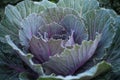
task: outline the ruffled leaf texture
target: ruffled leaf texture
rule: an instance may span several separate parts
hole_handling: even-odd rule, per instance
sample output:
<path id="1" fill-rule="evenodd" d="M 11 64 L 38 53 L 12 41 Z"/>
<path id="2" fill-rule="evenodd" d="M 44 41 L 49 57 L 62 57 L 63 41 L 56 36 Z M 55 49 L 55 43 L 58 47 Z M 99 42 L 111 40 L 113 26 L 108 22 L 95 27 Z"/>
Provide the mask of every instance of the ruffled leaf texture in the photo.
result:
<path id="1" fill-rule="evenodd" d="M 100 35 L 98 35 L 94 41 L 82 41 L 82 44 L 80 45 L 74 45 L 72 49 L 64 49 L 64 51 L 59 55 L 57 55 L 50 57 L 50 59 L 44 63 L 43 64 L 43 68 L 45 68 L 45 71 L 49 74 L 53 72 L 56 74 L 62 75 L 66 75 L 64 76 L 72 74 L 80 67 L 84 64 L 85 64 L 85 62 L 91 58 L 94 53 L 94 52 L 96 49 L 100 39 Z M 53 66 L 54 64 L 54 68 Z"/>
<path id="2" fill-rule="evenodd" d="M 32 36 L 37 34 L 38 30 L 40 27 L 40 26 L 45 25 L 45 21 L 41 18 L 43 17 L 41 17 L 34 13 L 35 14 L 31 14 L 21 22 L 21 28 L 23 28 L 19 30 L 19 38 L 22 45 L 26 47 L 29 47 L 29 43 L 31 40 Z M 29 27 L 29 28 L 28 29 L 28 27 Z"/>
<path id="3" fill-rule="evenodd" d="M 31 40 L 30 45 L 30 49 L 33 54 L 37 59 L 40 63 L 42 63 L 49 60 L 49 57 L 54 55 L 58 53 L 59 54 L 64 50 L 61 46 L 61 41 L 63 40 L 58 40 L 52 39 L 46 42 L 44 41 L 40 38 L 33 37 Z"/>
<path id="4" fill-rule="evenodd" d="M 38 80 L 89 80 L 98 75 L 109 70 L 111 66 L 110 64 L 105 62 L 106 61 L 103 61 L 94 66 L 90 69 L 82 73 L 75 75 L 77 76 L 72 76 L 70 75 L 65 77 L 61 76 L 44 76 L 39 78 Z"/>
<path id="5" fill-rule="evenodd" d="M 89 12 L 88 12 L 83 16 L 85 20 L 87 31 L 88 29 L 88 39 L 93 39 L 95 38 L 95 34 L 98 34 L 95 32 L 101 33 L 101 39 L 99 43 L 95 52 L 95 56 L 94 54 L 93 56 L 84 66 L 80 71 L 82 71 L 86 70 L 86 69 L 91 67 L 96 63 L 97 63 L 102 60 L 103 60 L 104 57 L 106 53 L 107 47 L 108 49 L 111 45 L 113 41 L 113 39 L 115 35 L 115 27 L 114 22 L 115 22 L 114 18 L 117 16 L 115 12 L 112 10 L 102 8 L 97 10 L 93 10 Z"/>
<path id="6" fill-rule="evenodd" d="M 117 77 L 119 79 L 120 79 L 119 75 L 120 76 L 119 70 L 120 72 L 120 66 L 119 68 L 120 64 L 120 46 L 119 48 L 120 44 L 119 42 L 120 40 L 120 34 L 119 36 L 120 32 L 120 16 L 116 17 L 115 19 L 116 23 L 115 21 L 116 29 L 116 33 L 114 38 L 113 41 L 112 46 L 111 44 L 110 48 L 108 48 L 106 56 L 107 61 L 111 62 L 112 66 L 112 71 L 113 69 L 112 73 L 110 77 L 112 78 L 110 79 L 115 79 Z M 111 76 L 114 75 L 114 77 Z"/>
<path id="7" fill-rule="evenodd" d="M 47 72 L 50 71 L 50 66 L 52 66 L 52 64 L 55 65 L 57 63 L 58 64 L 59 61 L 60 65 L 62 66 L 62 64 L 60 62 L 62 62 L 65 59 L 65 62 L 68 62 L 67 64 L 70 65 L 70 64 L 76 64 L 73 67 L 70 67 L 71 70 L 67 69 L 67 66 L 64 66 L 63 68 L 66 68 L 66 70 L 68 70 L 68 71 L 65 71 L 66 73 L 63 73 L 64 71 L 61 72 L 61 69 L 60 69 L 62 67 L 56 65 L 56 68 L 57 70 L 54 70 L 54 72 L 56 72 L 56 74 L 63 74 L 63 75 L 73 74 L 75 72 L 75 70 L 77 70 L 78 68 L 81 67 L 87 60 L 90 59 L 94 53 L 100 40 L 100 34 L 99 34 L 94 41 L 89 41 L 87 42 L 87 41 L 82 41 L 81 47 L 78 45 L 73 46 L 73 49 L 66 49 L 62 52 L 63 49 L 62 49 L 62 47 L 57 47 L 57 48 L 55 48 L 58 45 L 58 46 L 62 46 L 60 45 L 61 44 L 61 40 L 49 40 L 47 42 L 44 42 L 41 38 L 38 38 L 38 39 L 34 37 L 31 39 L 31 42 L 30 42 L 30 49 L 33 52 L 33 55 L 35 54 L 35 56 L 37 56 L 37 59 L 39 59 L 42 62 L 42 60 L 44 61 L 44 60 L 47 61 L 47 59 L 48 59 L 48 62 L 47 63 L 45 62 L 45 63 L 43 63 L 43 68 L 46 68 L 46 65 L 47 65 L 47 67 L 49 67 L 48 69 L 48 71 L 46 70 Z M 32 61 L 31 61 L 32 55 L 29 54 L 26 54 L 22 51 L 11 40 L 9 36 L 6 36 L 6 39 L 8 43 L 15 51 L 18 52 L 18 55 L 22 58 L 23 61 L 26 63 L 35 71 L 37 71 L 39 74 L 43 74 L 43 72 L 42 72 L 42 67 L 41 68 L 39 68 L 40 70 L 39 72 L 38 69 L 36 69 L 37 67 L 36 66 L 38 66 L 37 64 L 31 63 Z M 56 57 L 56 55 L 55 54 L 57 53 L 61 53 L 61 57 Z M 55 57 L 52 58 L 49 60 L 49 56 L 52 56 L 55 55 Z M 71 60 L 71 57 L 73 57 L 73 60 Z M 63 65 L 65 65 L 66 63 L 63 63 Z M 42 66 L 39 64 L 39 67 Z M 76 69 L 72 71 L 72 69 Z M 75 52 L 75 54 L 72 53 Z M 60 56 L 59 54 L 56 54 Z M 78 57 L 78 58 L 75 58 L 75 57 Z M 60 60 L 57 60 L 57 59 L 60 59 Z M 57 61 L 56 63 L 54 61 Z M 68 60 L 66 60 L 67 58 Z M 70 62 L 68 62 L 69 60 Z M 54 62 L 55 64 L 53 64 Z M 55 44 L 56 43 L 56 44 Z M 76 51 L 76 52 L 75 51 Z M 41 52 L 41 53 L 40 53 Z M 62 53 L 61 52 L 62 52 Z M 48 58 L 47 58 L 48 57 Z M 75 60 L 74 59 L 75 59 Z M 77 59 L 77 60 L 76 60 Z M 71 60 L 71 61 L 70 60 Z M 50 62 L 49 62 L 50 61 Z M 73 61 L 73 62 L 72 62 Z M 58 68 L 58 69 L 57 69 Z M 53 70 L 53 69 L 52 69 Z M 70 72 L 69 72 L 70 71 Z"/>
<path id="8" fill-rule="evenodd" d="M 84 18 L 86 22 L 86 26 L 88 31 L 88 35 L 90 40 L 92 39 L 93 40 L 95 38 L 96 32 L 103 34 L 102 35 L 101 39 L 102 38 L 98 46 L 97 52 L 97 54 L 98 52 L 100 57 L 100 54 L 103 55 L 102 53 L 104 53 L 105 49 L 106 48 L 110 47 L 111 44 L 114 36 L 115 34 L 114 24 L 113 26 L 114 22 L 114 16 L 112 15 L 116 15 L 114 12 L 114 11 L 106 9 L 102 9 L 104 8 L 97 10 L 95 10 L 91 11 L 85 14 L 84 13 Z"/>
<path id="9" fill-rule="evenodd" d="M 102 59 L 102 60 L 106 60 L 106 61 L 111 63 L 112 69 L 111 71 L 106 74 L 104 74 L 100 76 L 99 75 L 96 79 L 95 77 L 95 80 L 99 80 L 103 79 L 108 80 L 119 80 L 120 79 L 120 75 L 119 70 L 120 72 L 120 66 L 119 68 L 120 64 L 119 65 L 120 61 L 120 52 L 119 54 L 120 50 L 119 52 L 120 48 L 119 50 L 120 43 L 119 45 L 120 37 L 119 38 L 120 30 L 120 16 L 118 16 L 114 19 L 115 21 L 115 23 L 113 24 L 115 27 L 116 33 L 115 31 L 115 36 L 113 37 L 113 41 L 111 46 L 108 48 L 107 49 L 105 55 Z"/>
<path id="10" fill-rule="evenodd" d="M 1 28 L 0 32 L 1 32 L 0 36 L 3 37 L 5 37 L 3 36 L 9 34 L 11 35 L 13 39 L 18 41 L 19 40 L 19 36 L 18 35 L 19 29 L 23 28 L 21 27 L 21 23 L 24 19 L 25 18 L 29 15 L 33 13 L 38 13 L 38 14 L 42 12 L 44 10 L 49 7 L 56 7 L 56 4 L 48 1 L 47 0 L 43 0 L 42 2 L 35 2 L 28 0 L 24 0 L 26 1 L 23 1 L 19 3 L 15 6 L 9 5 L 5 8 L 5 15 L 2 21 L 1 20 L 0 28 Z M 42 5 L 40 4 L 42 3 Z"/>
<path id="11" fill-rule="evenodd" d="M 65 73 L 65 74 L 69 74 L 69 72 L 65 71 L 65 72 L 61 70 L 66 70 L 71 71 L 69 70 L 68 69 L 68 68 L 72 70 L 79 65 L 79 66 L 83 65 L 82 61 L 87 60 L 86 58 L 90 59 L 89 58 L 93 55 L 90 54 L 93 54 L 100 39 L 100 35 L 99 34 L 93 42 L 91 41 L 82 41 L 84 42 L 80 45 L 82 46 L 74 45 L 76 46 L 72 48 L 74 49 L 70 49 L 72 51 L 67 50 L 69 49 L 63 50 L 65 51 L 60 55 L 58 55 L 51 57 L 49 61 L 44 63 L 45 64 L 42 64 L 42 66 L 40 66 L 40 64 L 39 65 L 35 64 L 33 64 L 31 60 L 32 56 L 29 54 L 25 55 L 20 49 L 18 49 L 10 39 L 9 36 L 6 36 L 7 41 L 10 46 L 15 50 L 16 50 L 22 59 L 25 60 L 25 61 L 32 69 L 40 74 L 41 73 L 43 76 L 43 72 L 41 72 L 42 71 L 42 67 L 43 65 L 43 69 L 44 67 L 45 69 L 47 65 L 48 67 L 51 66 L 52 63 L 54 65 L 54 67 L 52 65 L 51 69 L 53 70 L 57 70 L 55 69 L 58 68 L 57 71 L 57 72 L 61 72 L 61 71 Z M 99 68 L 94 67 L 89 70 L 90 71 L 85 72 L 82 74 L 80 74 L 78 78 L 74 78 L 74 76 L 73 79 L 83 78 L 82 80 L 85 78 L 88 79 L 92 79 L 90 78 L 93 77 L 109 69 L 110 69 L 110 64 L 106 63 L 107 62 L 104 62 L 100 63 L 96 66 Z M 75 53 L 77 54 L 76 55 L 72 55 L 72 52 L 76 52 L 75 51 L 80 51 Z M 105 69 L 101 69 L 103 70 L 99 72 L 96 70 L 100 69 L 103 68 Z M 57 60 L 61 61 L 58 63 L 54 63 L 52 62 L 56 62 Z M 87 51 L 90 53 L 85 55 L 83 54 L 88 53 L 85 51 Z M 66 60 L 66 59 L 68 60 L 67 63 L 68 61 L 67 66 L 65 62 L 67 61 Z M 94 72 L 90 74 L 87 72 L 90 72 L 92 71 Z M 71 60 L 71 56 L 73 59 L 75 60 Z M 89 74 L 89 77 L 88 78 L 85 76 L 88 76 Z M 77 59 L 78 59 L 78 61 L 74 61 Z M 85 75 L 83 77 L 83 74 L 87 74 Z M 49 71 L 50 69 L 49 67 L 48 71 L 51 72 Z M 79 54 L 79 58 L 75 58 L 78 57 Z M 60 80 L 61 78 L 63 79 L 65 78 L 62 78 L 61 76 Z M 66 65 L 66 66 L 67 67 L 62 67 L 65 66 Z M 41 67 L 41 69 L 40 71 L 40 67 Z M 57 68 L 54 68 L 55 66 Z M 71 80 L 72 78 L 72 77 L 70 78 Z M 83 53 L 78 53 L 81 52 Z M 64 62 L 63 60 L 64 60 L 65 60 Z M 67 78 L 69 79 L 69 77 Z M 71 62 L 72 61 L 74 62 Z M 79 63 L 81 64 L 78 64 Z M 58 66 L 60 67 L 57 67 Z"/>
<path id="12" fill-rule="evenodd" d="M 91 10 L 98 9 L 99 7 L 99 3 L 95 0 L 68 0 L 70 1 L 66 0 L 58 0 L 60 1 L 56 4 L 60 7 L 64 7 L 63 8 L 65 7 L 72 8 L 77 11 L 78 11 L 81 17 L 82 17 L 82 15 L 90 11 Z"/>
<path id="13" fill-rule="evenodd" d="M 116 33 L 115 30 L 117 29 L 113 26 L 119 26 L 119 18 L 115 19 L 114 19 L 117 15 L 112 10 L 106 9 L 100 9 L 99 7 L 99 3 L 95 0 L 60 0 L 57 4 L 44 0 L 41 2 L 35 2 L 27 0 L 17 4 L 16 6 L 8 5 L 5 10 L 5 16 L 3 20 L 1 21 L 0 26 L 0 41 L 5 43 L 4 39 L 2 37 L 9 34 L 11 36 L 12 40 L 7 36 L 6 37 L 7 41 L 9 44 L 17 53 L 26 64 L 34 71 L 41 75 L 45 75 L 43 69 L 44 68 L 47 74 L 51 74 L 52 70 L 59 74 L 64 73 L 64 75 L 68 75 L 69 71 L 68 71 L 69 69 L 71 73 L 75 71 L 78 67 L 79 66 L 83 65 L 81 62 L 85 62 L 86 60 L 87 59 L 91 58 L 84 66 L 84 68 L 79 68 L 83 70 L 84 70 L 88 69 L 93 66 L 94 62 L 94 58 L 100 58 L 104 56 L 106 49 L 110 47 L 109 51 L 107 53 L 111 54 L 107 61 L 111 63 L 113 64 L 111 65 L 116 65 L 117 69 L 113 67 L 115 74 L 116 72 L 119 74 L 117 71 L 119 68 L 117 63 L 119 63 L 119 54 L 118 53 L 119 49 L 117 45 L 119 43 L 119 28 L 117 28 L 118 30 Z M 17 44 L 21 43 L 23 47 L 24 46 L 28 48 L 30 42 L 32 38 L 33 41 L 34 37 L 31 35 L 37 35 L 36 30 L 43 26 L 43 27 L 47 26 L 43 24 L 47 24 L 50 25 L 50 23 L 54 23 L 63 27 L 64 25 L 68 32 L 72 32 L 69 30 L 72 29 L 76 32 L 73 34 L 82 34 L 78 36 L 74 35 L 73 37 L 77 37 L 76 38 L 75 42 L 80 42 L 78 43 L 82 45 L 81 46 L 75 45 L 74 48 L 70 49 L 65 49 L 63 53 L 52 56 L 48 61 L 43 64 L 36 64 L 32 61 L 33 55 L 26 52 L 23 52 L 22 49 L 18 48 L 12 41 L 18 42 Z M 107 70 L 108 68 L 109 67 L 101 68 L 99 71 L 99 65 L 103 64 L 102 67 L 110 65 L 105 62 L 99 63 L 96 61 L 98 64 L 97 66 L 92 68 L 88 71 L 85 72 L 86 76 L 85 77 L 87 76 L 89 72 L 94 71 L 88 79 L 90 79 L 103 72 Z M 96 43 L 96 47 L 95 46 L 93 50 L 92 47 L 94 45 L 95 40 L 96 32 L 100 33 L 101 35 L 100 41 L 98 40 L 99 43 Z M 85 53 L 89 52 L 91 54 L 95 54 L 92 59 L 92 55 L 86 54 L 82 55 L 82 54 L 78 55 L 77 51 L 73 51 L 76 49 L 78 50 L 81 49 L 79 53 Z M 74 18 L 73 16 L 75 16 L 79 19 L 80 17 L 80 22 L 83 24 L 78 24 L 76 20 L 75 22 L 77 23 L 72 24 L 70 23 L 74 22 Z M 52 66 L 54 65 L 58 66 L 58 63 L 55 61 L 58 61 L 61 68 L 57 67 L 58 71 Z M 80 56 L 84 56 L 80 59 L 82 60 L 78 60 L 73 56 L 79 57 Z M 80 28 L 76 26 L 81 26 L 81 31 L 76 31 Z M 73 15 L 72 17 L 73 17 L 72 19 L 67 16 Z M 71 51 L 76 54 L 76 55 L 72 55 Z M 88 51 L 83 50 L 83 52 L 81 51 L 82 49 L 81 48 L 85 49 Z M 1 58 L 0 58 L 2 62 L 5 59 Z M 7 53 L 9 52 L 13 51 L 9 49 Z M 75 26 L 77 27 L 77 29 L 72 27 Z M 81 63 L 79 64 L 76 62 L 78 61 Z M 116 63 L 113 63 L 115 59 Z M 43 79 L 47 79 L 45 76 Z M 65 69 L 64 66 L 66 66 L 67 67 Z M 76 79 L 80 78 L 82 77 L 76 77 L 78 78 Z M 117 24 L 118 25 L 113 25 L 113 24 Z M 83 58 L 86 58 L 85 60 L 85 61 L 84 60 Z M 45 54 L 45 56 L 47 55 L 49 54 Z M 84 74 L 80 74 L 80 76 L 82 75 Z M 68 28 L 69 25 L 70 29 Z M 67 62 L 63 61 L 66 60 Z M 3 52 L 0 53 L 3 54 Z M 47 56 L 48 57 L 51 55 Z M 50 69 L 47 68 L 49 67 Z"/>
<path id="14" fill-rule="evenodd" d="M 0 24 L 0 46 L 1 44 L 0 49 L 0 79 L 3 80 L 18 80 L 18 77 L 19 73 L 23 72 L 25 71 L 26 73 L 28 68 L 29 69 L 26 65 L 27 69 L 24 67 L 25 65 L 21 59 L 20 59 L 18 55 L 16 55 L 16 52 L 7 45 L 9 44 L 6 44 L 6 39 L 5 41 L 4 36 L 8 34 L 11 35 L 12 39 L 16 42 L 19 43 L 19 31 L 22 27 L 21 26 L 21 22 L 23 22 L 23 21 L 26 17 L 32 13 L 40 13 L 40 12 L 48 7 L 52 6 L 52 7 L 54 6 L 55 8 L 56 4 L 46 1 L 41 2 L 45 4 L 43 5 L 39 5 L 40 2 L 35 2 L 28 0 L 24 0 L 26 1 L 23 1 L 19 3 L 15 6 L 9 5 L 5 8 L 5 15 Z M 49 3 L 49 6 L 44 6 L 46 3 L 47 2 L 48 5 Z M 36 73 L 35 75 L 37 76 Z"/>

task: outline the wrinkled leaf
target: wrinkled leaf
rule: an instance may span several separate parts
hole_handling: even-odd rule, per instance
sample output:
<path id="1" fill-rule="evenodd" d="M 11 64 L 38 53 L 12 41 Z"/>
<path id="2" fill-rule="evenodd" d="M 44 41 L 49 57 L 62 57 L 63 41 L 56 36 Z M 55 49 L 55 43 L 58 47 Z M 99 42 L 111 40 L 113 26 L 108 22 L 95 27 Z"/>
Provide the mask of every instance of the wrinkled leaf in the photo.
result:
<path id="1" fill-rule="evenodd" d="M 47 0 L 43 0 L 40 2 L 33 2 L 36 4 L 44 6 L 44 8 L 47 8 L 45 9 L 50 8 L 57 7 L 56 4 Z"/>
<path id="2" fill-rule="evenodd" d="M 20 24 L 21 26 L 21 21 L 29 15 L 29 14 L 34 13 L 40 13 L 43 9 L 44 11 L 44 7 L 42 5 L 34 4 L 33 1 L 26 0 L 24 1 L 19 3 L 15 6 L 9 5 L 5 8 L 5 16 L 3 20 L 1 22 L 0 26 L 1 30 L 0 28 L 0 33 L 1 37 L 5 37 L 3 36 L 10 34 L 13 39 L 18 40 L 19 39 L 18 36 L 18 32 L 21 27 Z"/>
<path id="3" fill-rule="evenodd" d="M 119 68 L 120 64 L 120 42 L 119 44 L 120 40 L 120 34 L 119 36 L 120 32 L 120 16 L 116 18 L 115 19 L 116 23 L 115 24 L 117 29 L 116 32 L 115 36 L 113 40 L 113 42 L 110 48 L 108 48 L 107 53 L 107 61 L 112 62 L 110 63 L 114 66 L 112 66 L 113 68 L 113 72 L 115 72 L 119 77 L 120 75 L 119 71 L 120 73 L 120 66 Z"/>
<path id="4" fill-rule="evenodd" d="M 82 41 L 83 40 L 87 40 L 87 32 L 85 28 L 85 25 L 82 19 L 80 18 L 79 20 L 76 16 L 72 15 L 66 15 L 62 20 L 60 23 L 60 26 L 61 24 L 70 35 L 73 30 L 73 36 L 75 43 L 76 43 L 80 44 Z"/>
<path id="5" fill-rule="evenodd" d="M 20 72 L 25 71 L 24 69 L 22 60 L 16 55 L 15 56 L 15 51 L 14 54 L 12 49 L 11 51 L 11 48 L 7 45 L 9 44 L 3 43 L 0 42 L 0 46 L 1 44 L 0 49 L 0 79 L 3 80 L 9 80 L 7 79 L 11 80 L 15 80 L 13 79 L 17 80 L 19 78 L 17 78 Z"/>
<path id="6" fill-rule="evenodd" d="M 106 72 L 107 71 L 111 68 L 111 65 L 110 64 L 105 62 L 106 61 L 103 61 L 99 63 L 90 69 L 82 73 L 79 73 L 79 74 L 75 76 L 71 76 L 71 75 L 65 77 L 61 76 L 44 76 L 39 78 L 38 80 L 89 80 L 97 76 L 102 73 Z"/>
<path id="7" fill-rule="evenodd" d="M 13 49 L 14 50 L 15 50 L 22 60 L 34 71 L 41 75 L 45 75 L 44 74 L 41 64 L 34 64 L 34 62 L 32 60 L 33 55 L 25 53 L 18 48 L 12 41 L 10 38 L 11 37 L 7 35 L 6 38 L 7 42 Z"/>
<path id="8" fill-rule="evenodd" d="M 63 19 L 64 17 L 65 16 L 69 14 L 72 14 L 77 16 L 78 18 L 79 16 L 78 12 L 75 11 L 75 10 L 68 8 L 62 8 L 56 7 L 54 8 L 49 8 L 45 10 L 41 13 L 41 15 L 45 20 L 48 24 L 53 22 L 57 22 L 57 23 Z"/>
<path id="9" fill-rule="evenodd" d="M 75 73 L 76 70 L 84 64 L 91 58 L 95 51 L 100 40 L 100 34 L 99 34 L 94 41 L 85 41 L 87 40 L 82 41 L 82 44 L 80 45 L 74 45 L 72 49 L 67 49 L 67 48 L 59 55 L 52 56 L 49 60 L 50 61 L 47 61 L 44 63 L 42 65 L 45 70 L 47 74 L 54 73 L 60 75 L 66 75 L 64 76 L 69 75 Z M 53 66 L 54 64 L 54 68 Z"/>
<path id="10" fill-rule="evenodd" d="M 64 27 L 54 22 L 53 23 L 47 24 L 46 23 L 43 27 L 42 25 L 40 29 L 39 27 L 39 31 L 38 31 L 40 36 L 44 38 L 46 37 L 47 39 L 52 38 L 53 38 L 58 35 L 62 35 L 64 30 L 65 30 Z"/>
<path id="11" fill-rule="evenodd" d="M 84 13 L 84 18 L 86 22 L 86 26 L 88 31 L 88 35 L 89 39 L 93 39 L 92 40 L 94 39 L 96 34 L 99 33 L 101 33 L 102 34 L 100 42 L 97 49 L 96 54 L 100 53 L 99 54 L 99 57 L 103 56 L 105 49 L 109 47 L 111 44 L 115 33 L 113 32 L 115 32 L 113 22 L 114 24 L 114 17 L 113 19 L 111 15 L 112 11 L 110 14 L 109 10 L 105 9 L 100 9 L 98 10 L 93 10 L 85 14 Z"/>
<path id="12" fill-rule="evenodd" d="M 59 40 L 51 39 L 47 41 L 42 40 L 41 38 L 33 37 L 30 43 L 30 49 L 34 56 L 38 59 L 40 63 L 42 63 L 49 60 L 49 57 L 54 55 L 59 54 L 64 50 L 61 46 L 61 41 L 63 40 Z"/>
<path id="13" fill-rule="evenodd" d="M 41 16 L 39 16 L 36 14 L 31 14 L 21 22 L 21 29 L 19 31 L 19 36 L 21 44 L 26 47 L 29 47 L 29 43 L 33 35 L 37 35 L 38 30 L 41 26 L 45 25 L 45 21 L 43 20 Z"/>
<path id="14" fill-rule="evenodd" d="M 72 8 L 77 11 L 79 12 L 80 16 L 81 16 L 85 13 L 89 12 L 90 10 L 94 10 L 99 8 L 99 3 L 95 0 L 58 0 L 60 1 L 56 4 L 60 7 L 64 7 L 65 9 L 65 7 Z"/>

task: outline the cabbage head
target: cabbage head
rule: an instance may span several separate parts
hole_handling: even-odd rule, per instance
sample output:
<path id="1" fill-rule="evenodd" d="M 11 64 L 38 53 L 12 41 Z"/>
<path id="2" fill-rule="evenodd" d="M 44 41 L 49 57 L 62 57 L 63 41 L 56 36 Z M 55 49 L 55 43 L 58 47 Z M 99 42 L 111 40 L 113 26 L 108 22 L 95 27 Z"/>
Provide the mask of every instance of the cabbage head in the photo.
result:
<path id="1" fill-rule="evenodd" d="M 120 17 L 112 10 L 99 7 L 99 3 L 95 0 L 59 0 L 58 3 L 54 3 L 47 0 L 43 0 L 39 2 L 32 1 L 26 0 L 19 3 L 15 6 L 10 5 L 6 6 L 5 10 L 5 14 L 0 24 L 0 46 L 1 44 L 0 51 L 0 80 L 91 80 L 89 79 L 98 80 L 116 80 L 115 78 L 119 79 L 120 73 L 120 35 Z"/>

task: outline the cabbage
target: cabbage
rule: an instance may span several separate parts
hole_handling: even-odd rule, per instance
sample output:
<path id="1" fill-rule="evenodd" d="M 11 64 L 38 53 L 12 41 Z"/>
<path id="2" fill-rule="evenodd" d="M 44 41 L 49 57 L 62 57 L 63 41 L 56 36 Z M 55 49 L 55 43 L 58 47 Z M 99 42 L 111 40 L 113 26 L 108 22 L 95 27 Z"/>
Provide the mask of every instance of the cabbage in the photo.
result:
<path id="1" fill-rule="evenodd" d="M 107 80 L 113 74 L 118 77 L 120 69 L 119 65 L 119 55 L 120 57 L 119 50 L 119 30 L 120 18 L 113 10 L 101 8 L 99 7 L 99 3 L 95 0 L 59 0 L 59 2 L 55 4 L 47 0 L 37 2 L 26 0 L 17 4 L 16 6 L 8 5 L 5 10 L 5 15 L 3 19 L 0 24 L 0 45 L 1 43 L 0 52 L 0 68 L 1 66 L 0 72 L 0 76 L 2 80 L 14 80 L 18 79 L 23 80 L 89 80 L 95 78 L 101 79 L 101 76 L 106 78 L 108 74 Z"/>

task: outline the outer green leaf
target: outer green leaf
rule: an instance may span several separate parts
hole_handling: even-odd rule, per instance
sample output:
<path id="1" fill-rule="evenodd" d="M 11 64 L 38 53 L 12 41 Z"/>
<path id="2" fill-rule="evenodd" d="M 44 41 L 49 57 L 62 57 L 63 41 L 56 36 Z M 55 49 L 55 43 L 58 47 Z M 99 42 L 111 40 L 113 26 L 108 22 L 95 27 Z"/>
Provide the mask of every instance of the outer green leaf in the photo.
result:
<path id="1" fill-rule="evenodd" d="M 41 13 L 41 15 L 45 20 L 45 22 L 49 23 L 47 24 L 54 22 L 58 22 L 62 20 L 66 15 L 70 14 L 77 15 L 75 16 L 79 17 L 79 15 L 75 10 L 68 8 L 60 8 L 56 7 L 54 8 L 49 8 L 45 10 Z"/>
<path id="2" fill-rule="evenodd" d="M 107 29 L 108 27 L 109 29 L 108 25 L 112 24 L 113 23 L 108 20 L 112 17 L 110 13 L 109 14 L 109 10 L 105 9 L 100 9 L 98 10 L 93 10 L 85 14 L 84 13 L 84 18 L 86 22 L 86 26 L 88 30 L 89 38 L 90 39 L 94 40 L 93 39 L 95 38 L 96 32 L 104 34 L 103 33 L 103 31 L 106 32 L 104 31 L 107 25 Z M 112 27 L 111 25 L 110 27 Z"/>
<path id="3" fill-rule="evenodd" d="M 81 17 L 84 13 L 91 11 L 90 10 L 98 9 L 99 7 L 99 2 L 98 4 L 97 0 L 58 0 L 60 1 L 56 4 L 60 7 L 66 8 L 65 7 L 73 8 L 73 9 L 78 11 Z"/>
<path id="4" fill-rule="evenodd" d="M 74 45 L 73 48 L 69 49 L 66 48 L 63 52 L 59 55 L 52 56 L 49 60 L 42 64 L 42 65 L 45 70 L 47 74 L 54 73 L 58 75 L 65 75 L 65 76 L 67 75 L 74 74 L 77 69 L 86 63 L 86 61 L 87 61 L 91 58 L 94 53 L 94 52 L 96 49 L 100 39 L 100 35 L 98 35 L 94 41 L 83 41 L 81 45 Z M 53 66 L 54 64 L 54 68 Z"/>
<path id="5" fill-rule="evenodd" d="M 3 37 L 6 35 L 10 34 L 13 38 L 14 36 L 14 39 L 18 40 L 19 39 L 18 36 L 18 31 L 21 27 L 20 24 L 21 26 L 21 21 L 25 18 L 30 14 L 34 13 L 38 13 L 38 14 L 45 9 L 46 9 L 45 7 L 48 2 L 49 6 L 47 7 L 53 6 L 51 5 L 55 6 L 55 4 L 51 2 L 44 0 L 41 2 L 34 2 L 29 0 L 25 0 L 25 1 L 19 3 L 15 6 L 9 5 L 5 8 L 5 16 L 3 20 L 1 21 L 0 28 L 0 36 Z M 43 3 L 45 4 L 42 4 Z"/>
<path id="6" fill-rule="evenodd" d="M 106 74 L 104 74 L 92 80 L 119 80 L 120 78 L 120 34 L 119 36 L 120 32 L 120 17 L 119 15 L 116 19 L 115 17 L 115 24 L 114 25 L 116 29 L 116 32 L 114 33 L 116 33 L 113 39 L 112 45 L 106 50 L 106 56 L 102 59 L 106 60 L 112 64 L 112 71 L 111 71 Z"/>
<path id="7" fill-rule="evenodd" d="M 98 10 L 93 10 L 85 14 L 84 13 L 84 18 L 86 22 L 86 26 L 88 31 L 88 35 L 89 39 L 92 39 L 92 41 L 95 37 L 96 33 L 100 33 L 102 34 L 100 42 L 97 49 L 96 54 L 99 54 L 99 57 L 101 57 L 101 54 L 103 56 L 105 49 L 106 48 L 107 48 L 111 45 L 114 35 L 115 30 L 114 29 L 113 25 L 114 21 L 113 14 L 112 16 L 113 12 L 107 9 L 100 9 Z"/>
<path id="8" fill-rule="evenodd" d="M 0 42 L 0 80 L 18 80 L 17 76 L 18 76 L 20 72 L 25 71 L 25 69 L 24 69 L 22 60 L 16 55 L 15 56 L 15 52 L 13 53 L 11 49 L 8 45 L 9 44 L 3 43 Z"/>
<path id="9" fill-rule="evenodd" d="M 117 29 L 116 32 L 115 36 L 113 40 L 113 42 L 110 48 L 108 49 L 107 54 L 107 61 L 108 59 L 109 63 L 110 61 L 113 66 L 113 70 L 115 73 L 116 74 L 119 76 L 120 76 L 120 72 L 119 74 L 120 70 L 120 16 L 115 19 L 116 23 L 115 24 Z"/>
<path id="10" fill-rule="evenodd" d="M 17 10 L 18 10 L 21 15 L 22 18 L 24 19 L 25 18 L 30 14 L 35 13 L 39 13 L 45 9 L 43 5 L 39 5 L 35 3 L 41 3 L 39 2 L 33 3 L 35 2 L 28 0 L 24 0 L 26 1 L 23 1 L 19 3 L 15 6 Z M 6 9 L 6 11 L 7 11 L 7 10 Z"/>
<path id="11" fill-rule="evenodd" d="M 45 9 L 46 8 L 50 8 L 57 7 L 56 4 L 47 0 L 43 0 L 40 2 L 33 2 L 36 4 L 43 5 Z"/>
<path id="12" fill-rule="evenodd" d="M 94 56 L 86 63 L 82 69 L 79 70 L 82 71 L 83 71 L 91 67 L 96 63 L 97 63 L 102 60 L 105 56 L 106 52 L 106 48 L 110 47 L 111 44 L 113 40 L 114 34 L 115 36 L 114 24 L 113 26 L 114 22 L 114 18 L 115 14 L 113 17 L 114 12 L 108 9 L 100 9 L 98 10 L 93 10 L 85 14 L 84 13 L 84 18 L 86 22 L 86 26 L 88 29 L 89 40 L 90 39 L 94 39 L 96 33 L 98 32 L 102 34 L 101 37 L 101 39 L 99 43 Z"/>
<path id="13" fill-rule="evenodd" d="M 106 61 L 103 61 L 99 63 L 90 69 L 82 73 L 79 73 L 79 74 L 75 76 L 71 76 L 71 75 L 65 77 L 61 76 L 44 76 L 39 78 L 38 80 L 89 80 L 99 75 L 100 74 L 105 72 L 110 69 L 111 65 L 110 64 L 105 62 Z"/>
<path id="14" fill-rule="evenodd" d="M 12 41 L 8 35 L 6 37 L 7 42 L 13 49 L 14 50 L 15 50 L 22 60 L 34 71 L 41 75 L 44 75 L 43 68 L 42 70 L 41 64 L 34 64 L 32 60 L 33 55 L 29 54 L 26 53 L 26 54 L 17 47 Z"/>

